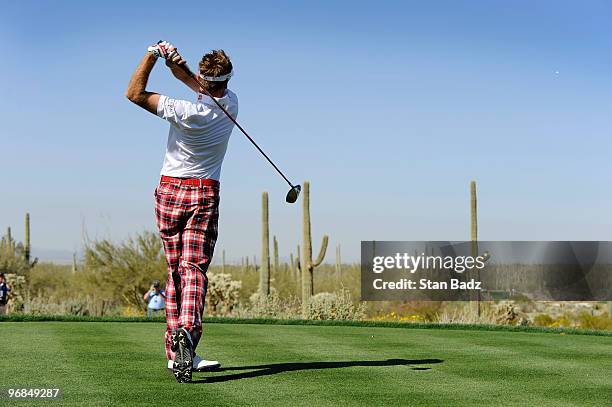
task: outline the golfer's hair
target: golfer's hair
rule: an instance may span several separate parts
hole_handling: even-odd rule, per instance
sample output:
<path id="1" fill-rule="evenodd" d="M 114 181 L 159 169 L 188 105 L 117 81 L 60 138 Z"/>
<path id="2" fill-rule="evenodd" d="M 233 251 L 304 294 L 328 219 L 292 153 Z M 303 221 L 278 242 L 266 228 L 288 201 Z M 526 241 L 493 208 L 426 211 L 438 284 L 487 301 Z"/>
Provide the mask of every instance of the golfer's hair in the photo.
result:
<path id="1" fill-rule="evenodd" d="M 200 74 L 207 76 L 219 76 L 227 74 L 232 71 L 233 67 L 229 57 L 223 50 L 213 50 L 203 56 L 199 64 Z M 226 88 L 228 82 L 227 80 L 222 82 L 213 82 L 203 81 L 207 86 L 208 91 L 211 92 Z"/>

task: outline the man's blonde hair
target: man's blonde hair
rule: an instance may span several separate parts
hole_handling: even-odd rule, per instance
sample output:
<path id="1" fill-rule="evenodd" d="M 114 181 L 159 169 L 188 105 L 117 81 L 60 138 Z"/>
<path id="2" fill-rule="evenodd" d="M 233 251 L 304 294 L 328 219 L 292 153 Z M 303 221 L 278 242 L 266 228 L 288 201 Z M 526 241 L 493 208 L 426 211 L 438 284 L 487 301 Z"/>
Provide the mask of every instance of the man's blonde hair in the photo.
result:
<path id="1" fill-rule="evenodd" d="M 222 50 L 213 50 L 203 56 L 199 64 L 200 73 L 205 76 L 209 76 L 216 77 L 230 73 L 233 69 L 231 61 L 228 55 Z M 213 82 L 203 81 L 206 86 L 208 91 L 211 92 L 226 88 L 228 82 L 227 80 L 222 82 Z"/>

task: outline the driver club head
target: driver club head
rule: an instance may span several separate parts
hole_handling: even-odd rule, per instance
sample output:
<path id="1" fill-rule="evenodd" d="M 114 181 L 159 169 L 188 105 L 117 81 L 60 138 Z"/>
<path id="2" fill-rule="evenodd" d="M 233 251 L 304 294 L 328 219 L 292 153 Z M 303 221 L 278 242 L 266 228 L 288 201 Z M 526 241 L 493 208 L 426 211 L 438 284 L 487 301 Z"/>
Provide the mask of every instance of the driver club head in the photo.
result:
<path id="1" fill-rule="evenodd" d="M 297 200 L 301 191 L 301 186 L 299 185 L 294 185 L 288 192 L 286 196 L 286 202 L 289 203 L 295 203 Z"/>

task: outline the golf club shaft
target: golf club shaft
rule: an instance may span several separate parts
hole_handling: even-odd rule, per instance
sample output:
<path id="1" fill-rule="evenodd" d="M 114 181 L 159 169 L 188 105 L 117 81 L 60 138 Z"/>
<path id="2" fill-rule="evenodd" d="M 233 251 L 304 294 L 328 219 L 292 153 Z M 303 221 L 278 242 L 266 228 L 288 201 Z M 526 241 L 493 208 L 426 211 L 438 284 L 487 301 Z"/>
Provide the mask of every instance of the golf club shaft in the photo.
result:
<path id="1" fill-rule="evenodd" d="M 257 144 L 253 139 L 239 123 L 229 113 L 208 91 L 204 85 L 200 81 L 189 69 L 185 64 L 181 64 L 177 66 L 179 66 L 187 73 L 190 78 L 194 80 L 198 87 L 202 89 L 205 95 L 209 96 L 215 103 L 225 114 L 240 130 L 247 138 L 267 160 L 289 185 L 292 189 L 294 186 L 282 172 L 266 154 Z"/>

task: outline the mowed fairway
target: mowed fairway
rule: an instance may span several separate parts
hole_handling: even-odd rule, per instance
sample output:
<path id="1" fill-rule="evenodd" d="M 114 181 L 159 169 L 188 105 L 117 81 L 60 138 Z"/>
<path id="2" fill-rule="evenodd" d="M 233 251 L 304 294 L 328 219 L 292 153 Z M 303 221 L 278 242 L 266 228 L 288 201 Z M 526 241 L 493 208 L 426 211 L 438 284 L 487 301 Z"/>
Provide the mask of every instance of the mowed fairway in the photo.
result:
<path id="1" fill-rule="evenodd" d="M 1 322 L 0 327 L 1 387 L 60 387 L 63 393 L 60 403 L 47 401 L 44 405 L 124 405 L 173 406 L 190 405 L 222 406 L 251 405 L 271 406 L 430 405 L 530 405 L 545 406 L 586 405 L 599 406 L 612 405 L 612 338 L 608 336 L 567 335 L 547 333 L 499 332 L 468 330 L 408 329 L 338 326 L 320 326 L 205 324 L 204 347 L 199 350 L 204 356 L 220 360 L 224 367 L 216 373 L 195 373 L 193 384 L 178 384 L 166 370 L 162 342 L 163 325 L 158 323 L 98 322 Z M 42 401 L 22 402 L 17 405 L 41 405 Z"/>

